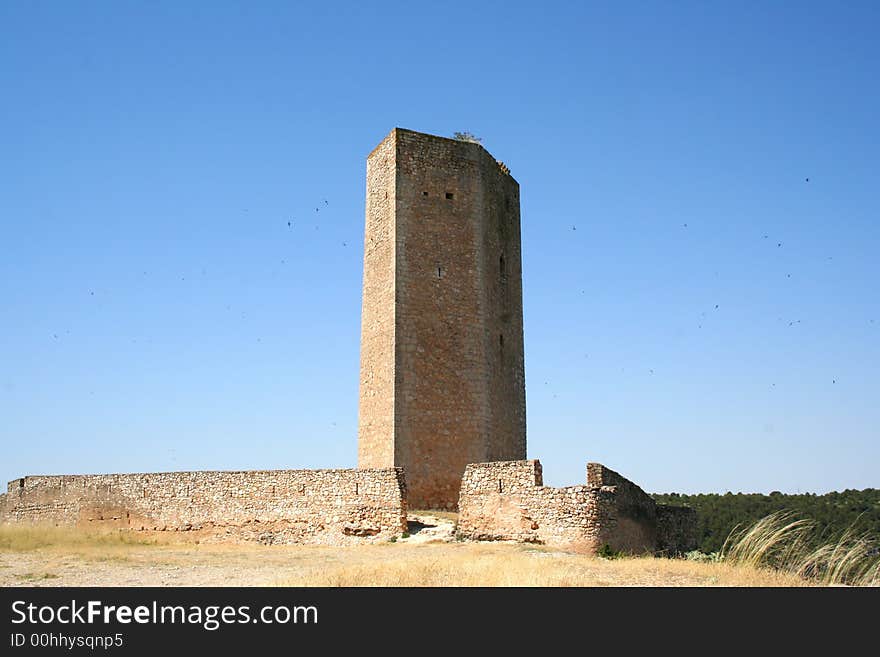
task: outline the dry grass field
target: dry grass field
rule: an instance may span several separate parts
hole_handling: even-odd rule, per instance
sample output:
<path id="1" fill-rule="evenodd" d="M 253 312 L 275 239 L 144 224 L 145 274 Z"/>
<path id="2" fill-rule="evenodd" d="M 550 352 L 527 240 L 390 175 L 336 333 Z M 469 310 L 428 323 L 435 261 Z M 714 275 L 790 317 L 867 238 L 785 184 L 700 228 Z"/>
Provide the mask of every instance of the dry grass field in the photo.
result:
<path id="1" fill-rule="evenodd" d="M 93 533 L 67 529 L 9 526 L 0 528 L 0 586 L 253 586 L 257 585 L 298 586 L 807 586 L 803 578 L 752 566 L 644 557 L 608 559 L 560 552 L 533 546 L 501 543 L 417 542 L 408 540 L 345 548 L 298 546 L 226 545 L 176 541 L 167 534 Z"/>
<path id="2" fill-rule="evenodd" d="M 411 534 L 392 541 L 348 547 L 290 546 L 214 543 L 195 532 L 102 532 L 35 526 L 0 526 L 0 586 L 503 586 L 757 586 L 880 585 L 880 559 L 873 539 L 848 533 L 825 545 L 809 540 L 816 524 L 785 513 L 774 514 L 733 533 L 724 547 L 724 559 L 669 559 L 646 556 L 606 558 L 576 554 L 525 544 L 456 542 L 453 535 L 456 514 L 414 511 L 408 516 Z"/>

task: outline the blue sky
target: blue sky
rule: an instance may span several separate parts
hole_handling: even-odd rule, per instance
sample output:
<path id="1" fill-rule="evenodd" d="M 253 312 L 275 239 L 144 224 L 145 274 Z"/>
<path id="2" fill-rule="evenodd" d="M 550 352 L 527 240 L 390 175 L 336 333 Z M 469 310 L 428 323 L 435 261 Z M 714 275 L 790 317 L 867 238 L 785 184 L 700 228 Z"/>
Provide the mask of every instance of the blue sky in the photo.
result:
<path id="1" fill-rule="evenodd" d="M 0 4 L 0 479 L 42 473 L 355 466 L 366 154 L 395 126 L 448 136 L 459 129 L 474 132 L 521 184 L 529 457 L 542 459 L 547 484 L 582 483 L 586 460 L 601 461 L 652 491 L 822 491 L 880 486 L 880 341 L 878 183 L 880 44 L 876 3 L 435 3 L 7 2 Z"/>

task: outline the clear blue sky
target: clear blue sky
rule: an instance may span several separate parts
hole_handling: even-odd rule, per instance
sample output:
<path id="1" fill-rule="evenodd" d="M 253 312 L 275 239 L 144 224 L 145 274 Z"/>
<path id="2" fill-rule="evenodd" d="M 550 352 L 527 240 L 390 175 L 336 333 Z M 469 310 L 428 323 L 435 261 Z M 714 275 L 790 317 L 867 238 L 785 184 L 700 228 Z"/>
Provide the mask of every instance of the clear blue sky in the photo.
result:
<path id="1" fill-rule="evenodd" d="M 355 466 L 366 154 L 395 126 L 448 136 L 459 129 L 474 132 L 521 184 L 529 457 L 541 458 L 549 485 L 582 483 L 586 460 L 601 461 L 652 491 L 813 491 L 880 486 L 880 225 L 877 176 L 880 141 L 880 11 L 875 3 L 418 3 L 22 2 L 0 3 L 0 479 L 42 473 Z"/>

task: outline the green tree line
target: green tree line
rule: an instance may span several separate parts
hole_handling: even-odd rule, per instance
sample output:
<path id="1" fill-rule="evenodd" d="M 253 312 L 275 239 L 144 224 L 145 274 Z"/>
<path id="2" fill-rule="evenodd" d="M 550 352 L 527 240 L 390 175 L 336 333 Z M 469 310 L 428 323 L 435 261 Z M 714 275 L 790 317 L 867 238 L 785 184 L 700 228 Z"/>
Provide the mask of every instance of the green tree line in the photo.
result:
<path id="1" fill-rule="evenodd" d="M 858 534 L 868 533 L 880 543 L 880 490 L 870 488 L 862 490 L 851 489 L 819 495 L 810 493 L 800 494 L 785 494 L 775 491 L 768 495 L 748 493 L 702 494 L 691 495 L 674 493 L 654 494 L 653 498 L 659 503 L 692 507 L 696 510 L 698 517 L 698 544 L 701 551 L 708 553 L 719 551 L 730 532 L 739 525 L 748 525 L 774 512 L 786 510 L 818 523 L 817 541 L 828 541 L 836 538 L 851 527 Z"/>

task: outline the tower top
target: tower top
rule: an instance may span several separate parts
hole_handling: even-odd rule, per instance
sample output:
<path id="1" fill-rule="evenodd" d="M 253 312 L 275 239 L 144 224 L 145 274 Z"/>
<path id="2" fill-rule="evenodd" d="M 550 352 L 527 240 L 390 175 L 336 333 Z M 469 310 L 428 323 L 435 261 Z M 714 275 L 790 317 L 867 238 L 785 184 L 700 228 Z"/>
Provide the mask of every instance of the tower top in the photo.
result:
<path id="1" fill-rule="evenodd" d="M 512 178 L 509 167 L 503 162 L 497 159 L 479 142 L 448 137 L 421 132 L 399 127 L 395 127 L 380 141 L 368 155 L 368 161 L 385 144 L 390 141 L 397 141 L 401 133 L 422 139 L 442 141 L 452 145 L 466 149 L 474 149 L 475 152 L 479 152 L 494 161 L 501 171 L 501 172 Z"/>

